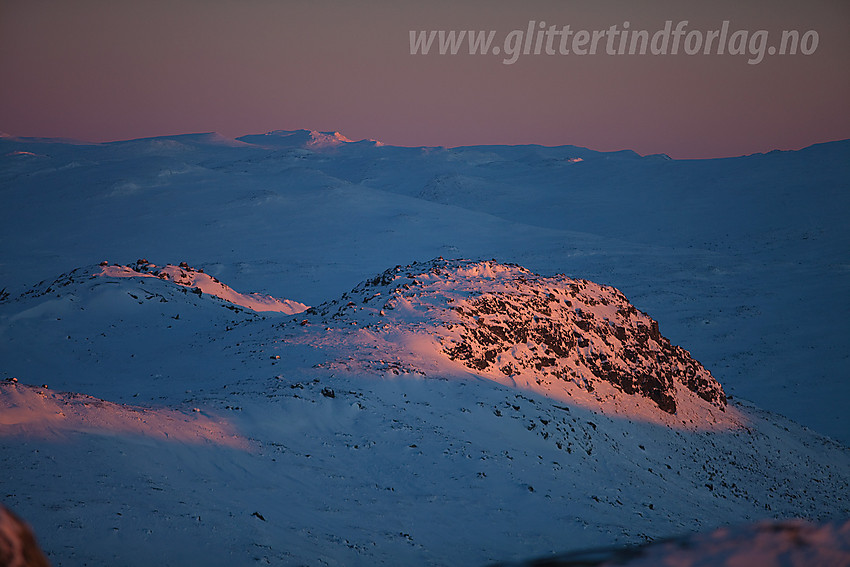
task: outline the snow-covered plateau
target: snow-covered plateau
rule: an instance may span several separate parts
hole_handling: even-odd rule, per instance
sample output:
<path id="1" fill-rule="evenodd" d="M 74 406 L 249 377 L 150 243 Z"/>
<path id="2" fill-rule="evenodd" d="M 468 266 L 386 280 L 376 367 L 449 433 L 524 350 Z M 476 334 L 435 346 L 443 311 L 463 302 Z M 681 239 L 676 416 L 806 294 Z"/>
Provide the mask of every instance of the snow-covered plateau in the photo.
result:
<path id="1" fill-rule="evenodd" d="M 745 557 L 796 565 L 850 562 L 850 420 L 848 404 L 850 142 L 833 142 L 800 150 L 717 160 L 674 160 L 625 152 L 601 153 L 577 147 L 504 146 L 403 148 L 311 131 L 277 131 L 233 140 L 211 133 L 98 144 L 4 136 L 0 143 L 0 501 L 30 524 L 52 565 L 482 565 L 543 559 L 654 564 L 661 553 L 677 564 L 731 564 Z"/>

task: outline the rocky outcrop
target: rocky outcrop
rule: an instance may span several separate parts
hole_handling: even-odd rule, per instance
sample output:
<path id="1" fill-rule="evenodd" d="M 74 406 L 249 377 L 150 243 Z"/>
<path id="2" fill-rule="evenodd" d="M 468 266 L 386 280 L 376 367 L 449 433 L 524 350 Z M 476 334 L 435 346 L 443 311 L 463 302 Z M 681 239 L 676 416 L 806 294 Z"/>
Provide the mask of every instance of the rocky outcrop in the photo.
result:
<path id="1" fill-rule="evenodd" d="M 727 403 L 721 387 L 708 371 L 683 348 L 671 344 L 659 331 L 658 323 L 637 309 L 615 288 L 560 276 L 545 278 L 518 272 L 501 283 L 510 289 L 468 299 L 453 307 L 462 328 L 459 339 L 445 351 L 450 357 L 478 370 L 486 370 L 495 367 L 508 376 L 525 371 L 537 372 L 541 378 L 550 377 L 561 380 L 571 380 L 592 391 L 597 380 L 608 382 L 628 394 L 640 395 L 653 400 L 663 412 L 676 413 L 675 388 L 682 385 L 722 410 Z"/>

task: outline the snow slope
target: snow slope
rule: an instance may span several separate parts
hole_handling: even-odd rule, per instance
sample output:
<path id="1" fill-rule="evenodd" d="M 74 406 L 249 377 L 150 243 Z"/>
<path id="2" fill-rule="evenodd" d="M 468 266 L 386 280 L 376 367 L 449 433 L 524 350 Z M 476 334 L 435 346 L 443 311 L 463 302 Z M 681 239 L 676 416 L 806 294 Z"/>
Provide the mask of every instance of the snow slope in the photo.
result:
<path id="1" fill-rule="evenodd" d="M 439 260 L 379 272 L 340 297 L 294 316 L 256 313 L 159 278 L 108 278 L 93 268 L 77 271 L 0 304 L 2 319 L 22 354 L 34 349 L 24 372 L 48 375 L 37 354 L 62 361 L 71 368 L 51 375 L 51 388 L 8 382 L 0 385 L 0 442 L 6 503 L 30 520 L 50 559 L 64 565 L 119 563 L 127 565 L 269 563 L 347 565 L 412 565 L 483 564 L 585 548 L 648 541 L 680 533 L 767 518 L 803 517 L 822 522 L 850 515 L 850 450 L 782 418 L 736 400 L 723 404 L 719 385 L 705 376 L 706 400 L 677 379 L 668 385 L 677 405 L 672 415 L 644 392 L 584 371 L 592 349 L 610 352 L 612 361 L 632 347 L 641 369 L 658 369 L 645 353 L 679 353 L 681 365 L 698 364 L 660 337 L 648 338 L 654 323 L 612 289 L 559 277 L 539 277 L 516 265 Z M 556 322 L 568 333 L 584 332 L 589 345 L 572 344 L 552 367 L 576 370 L 545 385 L 452 358 L 452 342 L 480 327 L 467 307 L 486 297 L 525 298 L 525 310 L 507 310 L 506 327 L 537 317 L 535 330 Z M 602 331 L 582 329 L 583 317 L 567 322 L 551 302 L 535 302 L 545 289 L 567 305 L 624 326 L 611 331 L 606 349 Z M 533 363 L 559 347 L 538 333 L 512 361 Z M 634 325 L 616 319 L 622 309 Z M 117 400 L 104 401 L 64 389 Z"/>

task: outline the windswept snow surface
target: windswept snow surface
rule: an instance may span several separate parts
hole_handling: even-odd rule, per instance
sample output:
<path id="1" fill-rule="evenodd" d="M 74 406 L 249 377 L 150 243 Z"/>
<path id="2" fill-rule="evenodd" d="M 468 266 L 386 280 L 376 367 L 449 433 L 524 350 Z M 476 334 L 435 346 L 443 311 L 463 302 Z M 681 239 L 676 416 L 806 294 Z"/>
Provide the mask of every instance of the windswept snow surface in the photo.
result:
<path id="1" fill-rule="evenodd" d="M 684 161 L 566 147 L 396 148 L 325 133 L 279 131 L 233 140 L 208 133 L 97 144 L 8 137 L 0 141 L 0 381 L 0 498 L 33 526 L 48 556 L 57 565 L 122 564 L 482 565 L 597 547 L 638 543 L 767 519 L 804 518 L 821 523 L 850 517 L 848 375 L 850 141 L 726 160 Z M 131 260 L 144 257 L 189 263 L 159 266 Z"/>

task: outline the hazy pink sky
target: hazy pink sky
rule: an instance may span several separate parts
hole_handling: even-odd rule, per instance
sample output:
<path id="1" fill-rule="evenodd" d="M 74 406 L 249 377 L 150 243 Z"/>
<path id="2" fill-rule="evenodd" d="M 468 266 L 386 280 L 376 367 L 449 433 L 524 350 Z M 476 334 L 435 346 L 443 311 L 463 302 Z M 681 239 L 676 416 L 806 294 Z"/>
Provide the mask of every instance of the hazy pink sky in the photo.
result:
<path id="1" fill-rule="evenodd" d="M 845 0 L 669 1 L 643 2 L 621 1 L 346 1 L 174 0 L 166 1 L 82 0 L 76 1 L 0 0 L 0 130 L 16 135 L 62 137 L 99 141 L 210 131 L 233 136 L 279 129 L 339 130 L 352 139 L 373 138 L 394 145 L 571 144 L 602 150 L 633 149 L 643 154 L 664 152 L 676 157 L 715 157 L 803 147 L 809 144 L 850 137 L 850 3 Z M 667 20 L 688 22 L 685 32 L 718 30 L 725 19 L 732 30 L 769 31 L 767 45 L 778 45 L 782 30 L 817 31 L 818 47 L 811 55 L 766 56 L 758 65 L 747 64 L 752 55 L 606 55 L 603 41 L 597 55 L 527 55 L 506 66 L 502 55 L 410 55 L 409 30 L 496 30 L 494 45 L 501 46 L 511 30 L 525 30 L 530 20 L 573 29 L 602 30 L 629 21 L 631 30 L 660 31 Z"/>

